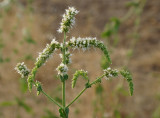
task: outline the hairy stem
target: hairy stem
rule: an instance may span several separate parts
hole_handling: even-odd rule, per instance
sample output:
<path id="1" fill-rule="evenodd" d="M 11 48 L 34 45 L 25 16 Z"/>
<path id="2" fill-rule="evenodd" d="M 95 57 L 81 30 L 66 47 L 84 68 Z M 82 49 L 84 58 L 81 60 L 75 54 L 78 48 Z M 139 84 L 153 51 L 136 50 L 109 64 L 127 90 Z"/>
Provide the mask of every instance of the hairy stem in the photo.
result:
<path id="1" fill-rule="evenodd" d="M 66 105 L 65 100 L 66 102 L 65 93 L 65 79 L 62 83 L 62 103 L 64 109 L 65 107 L 65 103 Z M 63 63 L 66 64 L 65 54 L 66 48 L 65 50 L 66 46 L 65 48 L 66 35 L 66 32 L 64 32 L 64 36 L 63 45 L 63 50 L 62 48 L 63 52 Z"/>
<path id="2" fill-rule="evenodd" d="M 59 104 L 51 97 L 42 90 L 41 92 L 49 99 L 54 103 L 61 108 L 64 108 Z"/>
<path id="3" fill-rule="evenodd" d="M 65 81 L 63 81 L 62 84 L 62 104 L 65 109 Z"/>

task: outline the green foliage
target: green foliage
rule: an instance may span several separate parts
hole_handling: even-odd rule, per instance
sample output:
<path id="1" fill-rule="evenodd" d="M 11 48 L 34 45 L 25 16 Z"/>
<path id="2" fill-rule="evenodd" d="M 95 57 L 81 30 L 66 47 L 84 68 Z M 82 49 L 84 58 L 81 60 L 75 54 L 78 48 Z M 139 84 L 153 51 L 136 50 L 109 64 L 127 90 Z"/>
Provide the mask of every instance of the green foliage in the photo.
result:
<path id="1" fill-rule="evenodd" d="M 108 67 L 110 63 L 111 65 L 111 61 L 109 53 L 106 47 L 103 42 L 98 40 L 95 38 L 88 37 L 86 38 L 77 38 L 73 37 L 68 41 L 66 41 L 68 36 L 67 35 L 68 31 L 71 29 L 74 24 L 75 17 L 74 19 L 74 16 L 79 12 L 73 7 L 69 7 L 66 11 L 66 12 L 63 16 L 62 22 L 60 23 L 60 27 L 58 30 L 59 33 L 64 33 L 64 38 L 63 43 L 60 43 L 54 39 L 50 42 L 52 43 L 46 45 L 46 46 L 36 59 L 35 65 L 32 70 L 31 73 L 27 67 L 23 64 L 25 63 L 19 63 L 16 68 L 19 74 L 20 73 L 22 77 L 28 77 L 27 81 L 28 83 L 28 88 L 31 92 L 33 84 L 36 87 L 38 96 L 41 92 L 43 94 L 54 103 L 59 107 L 59 113 L 61 118 L 68 118 L 69 110 L 69 106 L 73 104 L 88 88 L 92 87 L 92 85 L 99 83 L 101 83 L 102 78 L 106 77 L 106 79 L 107 79 L 118 76 L 119 72 L 118 70 L 109 68 L 105 69 L 103 75 L 100 76 L 90 83 L 87 71 L 81 70 L 77 70 L 73 76 L 72 83 L 72 88 L 74 88 L 76 84 L 78 77 L 81 76 L 87 81 L 82 91 L 67 105 L 66 104 L 66 93 L 65 95 L 66 87 L 66 81 L 68 78 L 68 64 L 71 62 L 70 57 L 71 55 L 69 51 L 69 48 L 73 49 L 77 49 L 81 48 L 84 51 L 91 48 L 97 48 L 101 50 L 104 54 L 107 61 L 108 59 Z M 54 99 L 43 91 L 42 87 L 40 82 L 35 80 L 35 77 L 37 72 L 39 68 L 47 62 L 47 61 L 58 48 L 61 52 L 60 56 L 62 59 L 62 61 L 56 70 L 58 71 L 58 76 L 61 81 L 62 85 L 62 99 L 56 98 Z M 130 88 L 131 96 L 133 93 L 133 85 L 131 76 L 125 71 L 126 72 L 121 71 L 121 75 L 128 81 Z M 19 106 L 23 107 L 27 112 L 31 112 L 33 110 L 26 104 L 25 104 L 23 100 L 17 98 L 16 100 Z M 112 31 L 110 32 L 115 32 L 119 29 L 120 21 L 116 18 L 112 18 L 111 21 L 113 22 Z M 26 30 L 24 30 L 24 40 L 28 42 L 29 43 L 35 43 L 31 36 L 31 34 Z M 42 118 L 49 117 L 56 117 L 49 111 L 47 111 L 47 115 Z M 98 94 L 102 94 L 103 88 L 99 86 L 96 91 Z M 62 101 L 62 105 L 58 103 Z M 31 57 L 30 56 L 26 59 L 30 59 Z M 25 88 L 23 88 L 24 90 L 25 92 Z M 118 118 L 118 115 L 116 115 L 117 117 Z M 101 104 L 103 104 L 102 101 Z"/>
<path id="2" fill-rule="evenodd" d="M 117 32 L 119 29 L 120 24 L 120 20 L 118 18 L 115 17 L 111 18 L 108 24 L 107 23 L 104 31 L 102 34 L 102 37 L 105 38 L 107 38 L 116 33 L 117 33 Z"/>
<path id="3" fill-rule="evenodd" d="M 14 101 L 4 101 L 0 103 L 1 108 L 2 107 L 5 107 L 12 106 L 16 104 Z"/>
<path id="4" fill-rule="evenodd" d="M 24 102 L 24 100 L 17 98 L 16 97 L 16 101 L 18 105 L 18 106 L 22 107 L 26 112 L 31 113 L 32 113 L 32 108 Z"/>
<path id="5" fill-rule="evenodd" d="M 139 1 L 130 1 L 126 3 L 126 6 L 129 7 L 139 7 L 140 3 Z"/>
<path id="6" fill-rule="evenodd" d="M 69 110 L 69 108 L 67 106 L 65 109 L 61 108 L 59 109 L 60 117 L 63 118 L 68 118 Z"/>
<path id="7" fill-rule="evenodd" d="M 122 118 L 120 112 L 118 110 L 114 110 L 114 118 Z"/>
<path id="8" fill-rule="evenodd" d="M 152 118 L 160 118 L 160 106 L 158 107 L 157 107 L 153 113 Z"/>
<path id="9" fill-rule="evenodd" d="M 77 70 L 73 76 L 72 83 L 72 88 L 74 88 L 76 84 L 77 80 L 79 76 L 82 76 L 84 79 L 89 81 L 88 77 L 88 73 L 86 71 L 82 70 Z"/>
<path id="10" fill-rule="evenodd" d="M 103 33 L 101 34 L 102 38 L 106 38 L 107 40 L 112 39 L 113 39 L 114 44 L 115 46 L 118 42 L 118 31 L 121 24 L 121 23 L 120 19 L 119 19 L 115 17 L 113 17 L 113 19 L 112 17 L 106 25 Z"/>
<path id="11" fill-rule="evenodd" d="M 32 70 L 31 74 L 29 75 L 27 80 L 28 84 L 28 88 L 30 92 L 31 92 L 34 79 L 35 79 L 35 75 L 37 71 L 38 68 L 36 67 L 35 66 Z"/>
<path id="12" fill-rule="evenodd" d="M 133 88 L 132 75 L 130 74 L 131 73 L 125 70 L 121 70 L 120 73 L 127 81 L 129 85 L 130 93 L 131 97 L 133 94 L 134 88 Z"/>

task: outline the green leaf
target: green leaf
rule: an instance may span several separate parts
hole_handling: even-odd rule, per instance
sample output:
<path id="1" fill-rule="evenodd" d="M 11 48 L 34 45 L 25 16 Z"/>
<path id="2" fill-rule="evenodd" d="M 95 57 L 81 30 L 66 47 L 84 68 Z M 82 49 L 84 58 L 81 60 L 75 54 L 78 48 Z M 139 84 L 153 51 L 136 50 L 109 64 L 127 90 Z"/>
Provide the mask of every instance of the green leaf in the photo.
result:
<path id="1" fill-rule="evenodd" d="M 68 118 L 69 110 L 69 108 L 65 108 L 65 110 L 61 108 L 59 109 L 60 117 L 63 118 Z"/>

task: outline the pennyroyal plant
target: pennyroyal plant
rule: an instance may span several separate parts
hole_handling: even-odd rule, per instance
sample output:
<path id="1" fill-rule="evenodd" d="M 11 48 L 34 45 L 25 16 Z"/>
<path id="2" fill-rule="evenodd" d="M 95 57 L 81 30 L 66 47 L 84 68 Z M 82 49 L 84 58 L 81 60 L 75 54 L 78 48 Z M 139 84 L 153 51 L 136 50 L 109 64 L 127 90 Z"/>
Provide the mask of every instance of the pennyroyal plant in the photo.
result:
<path id="1" fill-rule="evenodd" d="M 111 60 L 108 51 L 103 42 L 98 40 L 95 38 L 88 37 L 86 38 L 77 38 L 73 37 L 69 40 L 67 42 L 67 33 L 71 30 L 75 23 L 75 15 L 80 11 L 78 11 L 73 7 L 69 7 L 63 16 L 63 18 L 59 28 L 57 31 L 64 34 L 64 38 L 62 43 L 60 43 L 54 39 L 52 40 L 50 44 L 47 44 L 46 48 L 41 52 L 37 58 L 35 63 L 35 67 L 30 71 L 24 64 L 24 62 L 20 63 L 19 62 L 15 68 L 21 76 L 22 78 L 27 77 L 29 91 L 32 91 L 32 87 L 33 85 L 36 87 L 38 96 L 41 92 L 43 94 L 60 108 L 59 110 L 60 116 L 60 117 L 64 118 L 68 118 L 69 111 L 69 107 L 89 88 L 93 85 L 99 83 L 101 83 L 102 78 L 110 79 L 108 78 L 117 77 L 119 73 L 120 74 L 128 81 L 130 89 L 130 93 L 132 96 L 133 92 L 133 87 L 132 78 L 129 72 L 124 70 L 120 70 L 108 68 L 103 71 L 104 73 L 100 76 L 96 78 L 93 82 L 90 82 L 90 80 L 88 77 L 88 72 L 84 70 L 77 70 L 73 76 L 72 81 L 72 88 L 74 88 L 76 84 L 78 77 L 81 76 L 86 80 L 86 83 L 84 88 L 70 103 L 66 105 L 66 96 L 65 91 L 66 89 L 65 84 L 66 86 L 66 81 L 69 77 L 67 71 L 68 73 L 68 66 L 71 62 L 71 56 L 70 49 L 81 49 L 84 51 L 91 48 L 99 48 L 104 54 L 107 60 L 111 63 Z M 62 58 L 62 62 L 60 64 L 56 69 L 58 73 L 58 78 L 61 80 L 62 84 L 62 104 L 60 104 L 56 101 L 50 96 L 46 93 L 44 91 L 40 82 L 35 80 L 35 76 L 38 69 L 47 62 L 47 61 L 53 54 L 56 50 L 60 50 L 61 52 L 60 57 Z"/>

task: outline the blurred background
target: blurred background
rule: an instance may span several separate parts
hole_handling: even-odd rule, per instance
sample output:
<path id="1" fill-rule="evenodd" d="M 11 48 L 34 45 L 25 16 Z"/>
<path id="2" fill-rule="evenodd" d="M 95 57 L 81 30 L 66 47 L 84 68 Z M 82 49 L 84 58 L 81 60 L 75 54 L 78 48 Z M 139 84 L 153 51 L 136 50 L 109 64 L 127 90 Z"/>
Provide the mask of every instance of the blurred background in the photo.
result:
<path id="1" fill-rule="evenodd" d="M 80 11 L 76 18 L 76 24 L 68 36 L 68 39 L 73 36 L 78 37 L 96 37 L 104 42 L 110 53 L 112 61 L 111 68 L 126 68 L 132 72 L 135 91 L 133 97 L 129 96 L 127 82 L 122 78 L 116 78 L 108 81 L 104 79 L 101 85 L 96 85 L 84 93 L 77 102 L 70 107 L 69 118 L 160 118 L 160 35 L 160 0 L 78 0 L 23 0 L 0 0 L 0 118 L 58 118 L 58 108 L 48 100 L 45 96 L 41 95 L 37 97 L 35 89 L 31 94 L 27 89 L 26 81 L 25 79 L 21 79 L 14 69 L 14 68 L 18 62 L 25 62 L 28 68 L 32 69 L 36 58 L 50 40 L 55 37 L 60 43 L 63 39 L 63 35 L 57 33 L 57 30 L 61 21 L 64 10 L 69 6 L 73 6 Z M 67 98 L 67 104 L 83 89 L 85 82 L 82 80 L 77 82 L 75 89 L 71 89 L 71 79 L 74 72 L 78 69 L 88 70 L 90 79 L 93 80 L 103 72 L 103 68 L 107 68 L 109 66 L 107 61 L 105 60 L 101 51 L 97 49 L 84 52 L 82 51 L 70 51 L 73 53 L 72 60 L 73 63 L 69 66 L 69 78 L 67 81 Z M 59 65 L 61 61 L 57 51 L 52 58 L 43 66 L 39 70 L 36 76 L 36 79 L 42 82 L 44 90 L 61 104 L 61 84 L 56 75 L 57 73 L 55 69 Z"/>

